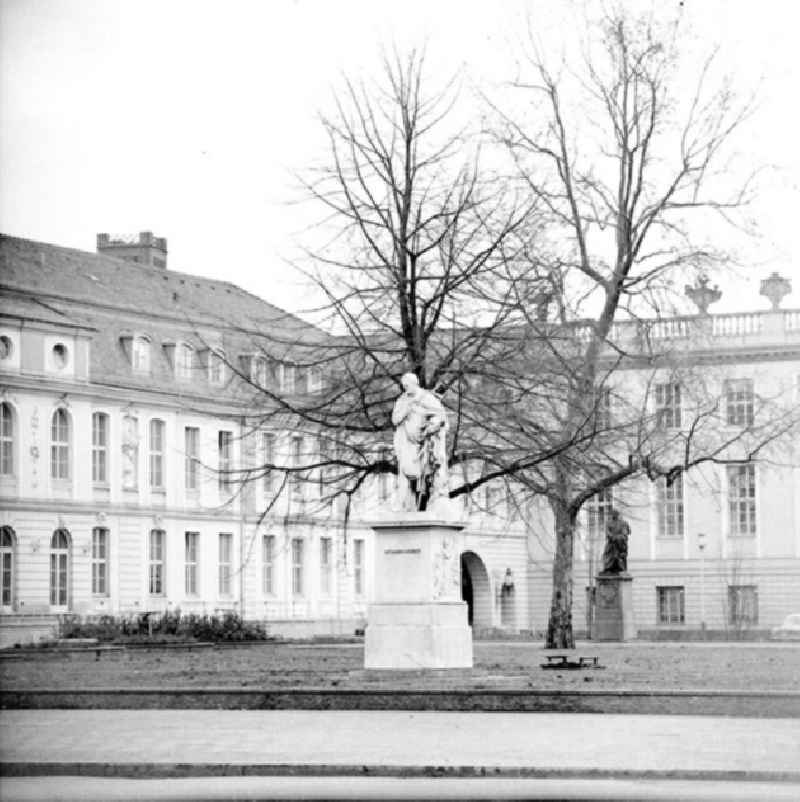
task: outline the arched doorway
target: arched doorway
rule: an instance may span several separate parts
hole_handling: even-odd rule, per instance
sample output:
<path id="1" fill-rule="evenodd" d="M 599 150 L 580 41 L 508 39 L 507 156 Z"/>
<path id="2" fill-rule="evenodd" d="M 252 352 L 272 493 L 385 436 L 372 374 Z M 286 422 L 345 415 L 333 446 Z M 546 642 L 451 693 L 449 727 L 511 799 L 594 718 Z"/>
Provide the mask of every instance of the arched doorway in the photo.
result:
<path id="1" fill-rule="evenodd" d="M 468 621 L 476 633 L 492 627 L 492 603 L 488 573 L 483 562 L 475 552 L 465 551 L 461 556 L 462 598 L 466 603 L 468 610 Z"/>

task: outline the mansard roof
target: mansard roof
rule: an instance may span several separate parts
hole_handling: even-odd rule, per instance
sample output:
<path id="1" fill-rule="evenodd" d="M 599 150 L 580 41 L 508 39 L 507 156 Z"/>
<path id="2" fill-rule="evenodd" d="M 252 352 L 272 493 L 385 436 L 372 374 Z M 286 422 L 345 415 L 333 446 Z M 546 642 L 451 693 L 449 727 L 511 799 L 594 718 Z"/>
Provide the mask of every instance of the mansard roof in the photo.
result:
<path id="1" fill-rule="evenodd" d="M 203 360 L 197 360 L 196 370 L 188 381 L 177 380 L 170 346 L 185 341 L 199 352 L 209 348 L 223 352 L 234 365 L 240 355 L 268 350 L 279 360 L 299 361 L 297 354 L 327 340 L 326 333 L 227 281 L 219 281 L 87 252 L 0 234 L 0 317 L 37 321 L 46 326 L 80 328 L 91 337 L 90 358 L 90 383 L 220 400 L 240 397 L 234 382 L 224 387 L 210 385 Z M 131 369 L 130 338 L 144 335 L 151 343 L 150 370 L 143 374 Z"/>
<path id="2" fill-rule="evenodd" d="M 278 327 L 298 339 L 318 339 L 322 333 L 306 322 L 227 281 L 211 279 L 107 256 L 0 234 L 0 288 L 25 297 L 69 301 L 82 306 L 102 307 L 172 321 L 185 320 L 196 326 L 223 327 L 258 333 L 267 328 Z"/>

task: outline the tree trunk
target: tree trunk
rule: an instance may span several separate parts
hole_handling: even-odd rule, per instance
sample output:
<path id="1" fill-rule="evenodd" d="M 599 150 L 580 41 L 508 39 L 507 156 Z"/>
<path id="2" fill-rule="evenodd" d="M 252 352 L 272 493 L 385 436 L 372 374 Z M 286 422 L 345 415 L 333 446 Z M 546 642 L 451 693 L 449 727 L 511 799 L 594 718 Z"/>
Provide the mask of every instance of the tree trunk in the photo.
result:
<path id="1" fill-rule="evenodd" d="M 553 566 L 553 575 L 551 607 L 546 640 L 546 648 L 559 649 L 571 649 L 575 648 L 572 625 L 573 579 L 573 555 L 576 519 L 577 515 L 562 503 L 553 503 L 555 519 L 556 545 Z"/>

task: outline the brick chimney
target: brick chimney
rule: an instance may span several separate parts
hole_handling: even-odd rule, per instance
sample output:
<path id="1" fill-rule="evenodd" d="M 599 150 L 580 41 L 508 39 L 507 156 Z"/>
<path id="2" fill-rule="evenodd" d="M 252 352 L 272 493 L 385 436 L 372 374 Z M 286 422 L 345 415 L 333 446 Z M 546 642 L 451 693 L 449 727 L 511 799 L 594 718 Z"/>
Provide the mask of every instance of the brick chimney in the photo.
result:
<path id="1" fill-rule="evenodd" d="M 166 269 L 167 265 L 167 242 L 166 238 L 155 237 L 152 232 L 147 231 L 134 235 L 111 235 L 104 233 L 97 233 L 97 252 L 106 255 L 135 262 L 149 266 Z"/>

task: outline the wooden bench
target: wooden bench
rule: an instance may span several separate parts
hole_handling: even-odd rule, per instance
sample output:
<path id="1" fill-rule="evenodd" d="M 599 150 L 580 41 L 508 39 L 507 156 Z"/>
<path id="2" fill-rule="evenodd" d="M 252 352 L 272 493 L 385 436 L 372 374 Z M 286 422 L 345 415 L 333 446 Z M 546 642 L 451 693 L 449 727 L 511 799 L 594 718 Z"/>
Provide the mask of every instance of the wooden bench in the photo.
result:
<path id="1" fill-rule="evenodd" d="M 576 670 L 585 669 L 600 669 L 605 667 L 600 665 L 597 656 L 582 656 L 575 660 L 570 660 L 569 655 L 561 654 L 555 655 L 545 655 L 547 663 L 541 664 L 541 668 L 546 669 L 569 669 Z"/>

